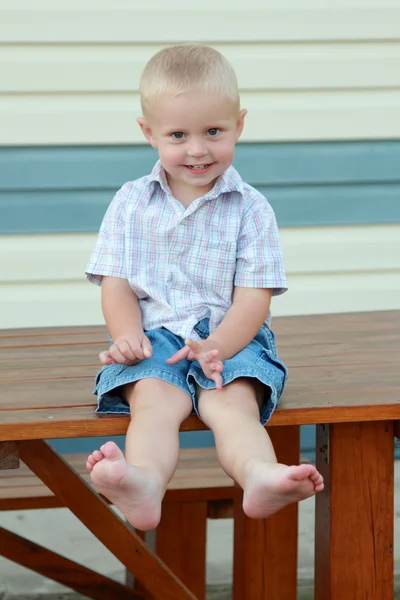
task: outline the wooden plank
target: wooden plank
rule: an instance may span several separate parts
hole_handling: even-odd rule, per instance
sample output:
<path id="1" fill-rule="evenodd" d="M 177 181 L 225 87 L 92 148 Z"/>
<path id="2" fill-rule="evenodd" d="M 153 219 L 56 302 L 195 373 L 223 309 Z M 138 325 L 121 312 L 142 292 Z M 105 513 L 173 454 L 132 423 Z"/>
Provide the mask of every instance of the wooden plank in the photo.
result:
<path id="1" fill-rule="evenodd" d="M 107 344 L 107 334 L 103 332 L 96 333 L 92 332 L 86 333 L 72 330 L 71 332 L 64 334 L 36 335 L 18 336 L 14 337 L 8 336 L 4 336 L 0 338 L 0 350 L 24 347 L 27 348 L 47 347 L 51 348 L 59 346 L 70 346 L 89 345 L 103 342 Z"/>
<path id="2" fill-rule="evenodd" d="M 195 597 L 163 563 L 149 551 L 139 538 L 129 530 L 127 526 L 78 474 L 71 470 L 66 462 L 43 441 L 21 442 L 21 458 L 38 477 L 57 495 L 63 499 L 66 505 L 80 520 L 115 556 L 144 586 L 148 591 L 157 597 L 162 595 L 163 600 L 195 600 Z"/>
<path id="3" fill-rule="evenodd" d="M 112 598 L 116 600 L 140 600 L 144 596 L 117 582 L 95 572 L 81 565 L 63 557 L 39 545 L 0 527 L 0 556 L 12 561 L 39 574 L 51 579 L 94 600 L 108 600 Z"/>
<path id="4" fill-rule="evenodd" d="M 298 352 L 301 345 L 301 335 L 293 335 L 292 345 L 288 344 L 287 336 L 276 334 L 281 356 L 290 369 L 309 365 L 320 366 L 384 362 L 393 362 L 393 357 L 398 347 L 398 336 L 396 332 L 386 334 L 372 334 L 365 332 L 360 332 L 356 337 L 333 335 L 332 343 L 326 344 L 326 335 L 320 334 L 313 334 L 311 338 L 304 342 L 302 355 Z M 0 349 L 0 377 L 4 379 L 11 378 L 11 372 L 22 371 L 19 365 L 24 364 L 24 377 L 30 378 L 32 371 L 62 365 L 66 367 L 79 365 L 86 366 L 94 372 L 101 368 L 98 356 L 100 352 L 108 347 L 108 341 L 80 346 L 39 346 L 33 350 L 28 347 L 14 347 L 4 350 Z"/>
<path id="5" fill-rule="evenodd" d="M 97 373 L 101 368 L 102 364 L 84 364 L 64 365 L 62 358 L 52 365 L 41 366 L 26 368 L 24 376 L 24 383 L 34 383 L 42 381 L 63 380 L 71 379 L 75 380 L 80 379 L 88 379 L 93 387 L 94 380 Z M 21 380 L 21 367 L 16 368 L 14 363 L 14 368 L 10 368 L 6 371 L 0 369 L 0 384 L 11 383 L 19 383 Z M 104 350 L 107 347 L 103 346 Z"/>
<path id="6" fill-rule="evenodd" d="M 317 467 L 325 478 L 325 490 L 316 496 L 315 600 L 352 600 L 357 597 L 378 600 L 393 598 L 394 488 L 394 452 L 393 421 L 383 421 L 378 423 L 365 423 L 321 425 L 317 428 Z M 354 557 L 357 557 L 357 568 L 354 568 Z"/>
<path id="7" fill-rule="evenodd" d="M 318 334 L 329 334 L 335 342 L 339 336 L 351 339 L 354 334 L 365 335 L 387 333 L 392 333 L 397 335 L 400 331 L 399 310 L 388 311 L 343 313 L 337 314 L 309 315 L 281 317 L 275 318 L 273 322 L 274 326 L 273 329 L 277 334 L 279 339 L 285 340 L 288 346 L 290 342 L 290 335 L 299 336 L 307 334 L 314 336 Z M 308 344 L 312 343 L 310 339 L 304 338 L 304 343 Z"/>
<path id="8" fill-rule="evenodd" d="M 175 474 L 169 483 L 164 502 L 197 502 L 203 500 L 212 501 L 220 508 L 219 503 L 233 500 L 233 481 L 223 470 L 218 461 L 215 448 L 182 449 L 180 459 Z M 16 499 L 46 498 L 52 496 L 52 492 L 29 470 L 27 466 L 22 463 L 18 470 L 0 472 L 0 509 L 3 502 L 11 502 Z M 75 471 L 90 484 L 90 476 L 86 468 L 86 462 L 87 454 L 67 455 L 63 457 L 71 467 Z M 57 500 L 58 506 L 64 505 Z"/>
<path id="9" fill-rule="evenodd" d="M 297 546 L 298 524 L 298 504 L 291 504 L 266 520 L 256 520 L 247 518 L 244 514 L 242 508 L 243 493 L 237 486 L 234 504 L 234 567 L 233 600 L 293 600 L 297 594 Z M 290 465 L 299 463 L 299 450 L 300 440 L 298 427 L 282 427 L 272 431 L 271 436 L 277 455 L 278 461 Z"/>
<path id="10" fill-rule="evenodd" d="M 291 369 L 291 375 L 284 395 L 280 403 L 280 410 L 312 408 L 316 410 L 329 406 L 344 407 L 353 407 L 371 404 L 380 405 L 394 404 L 399 402 L 400 394 L 400 371 L 396 368 L 397 364 L 393 356 L 390 362 L 382 362 L 378 360 L 374 363 L 360 364 L 355 363 L 317 366 L 311 365 Z M 2 380 L 1 391 L 1 411 L 29 409 L 50 409 L 96 405 L 93 395 L 93 377 L 89 375 L 66 378 L 67 371 L 49 371 L 49 378 L 35 381 L 19 379 L 15 372 L 13 381 Z M 376 377 L 375 364 L 379 368 L 380 378 Z M 52 372 L 57 373 L 52 378 Z M 91 368 L 92 374 L 96 370 Z"/>
<path id="11" fill-rule="evenodd" d="M 15 469 L 19 469 L 19 447 L 18 443 L 13 441 L 7 442 L 0 442 L 0 471 L 4 470 Z"/>
<path id="12" fill-rule="evenodd" d="M 105 326 L 68 326 L 66 327 L 34 327 L 20 328 L 0 329 L 0 338 L 2 341 L 7 340 L 15 340 L 17 343 L 19 339 L 24 338 L 32 339 L 39 338 L 46 342 L 52 338 L 59 338 L 64 335 L 69 337 L 76 336 L 85 336 L 96 337 L 101 335 L 107 338 L 107 332 Z"/>
<path id="13" fill-rule="evenodd" d="M 129 424 L 129 416 L 116 416 L 110 415 L 99 417 L 94 414 L 94 406 L 81 407 L 11 411 L 0 411 L 0 441 L 69 438 L 125 435 Z M 371 393 L 371 405 L 348 407 L 342 406 L 339 411 L 336 406 L 305 409 L 280 409 L 276 410 L 268 426 L 305 425 L 309 424 L 395 420 L 400 420 L 400 404 L 393 402 L 389 404 L 373 405 L 373 398 Z M 208 428 L 194 414 L 181 424 L 181 431 L 203 431 Z"/>

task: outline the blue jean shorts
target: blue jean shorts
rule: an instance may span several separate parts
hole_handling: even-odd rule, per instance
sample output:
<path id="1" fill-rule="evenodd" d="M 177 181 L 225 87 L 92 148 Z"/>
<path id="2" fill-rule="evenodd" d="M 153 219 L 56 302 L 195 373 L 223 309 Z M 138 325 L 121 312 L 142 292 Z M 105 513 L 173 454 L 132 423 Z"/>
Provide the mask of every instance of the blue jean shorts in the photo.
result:
<path id="1" fill-rule="evenodd" d="M 197 361 L 184 360 L 174 365 L 167 364 L 165 360 L 185 345 L 183 339 L 164 328 L 145 331 L 154 349 L 151 357 L 131 366 L 117 364 L 106 366 L 97 374 L 94 393 L 98 396 L 98 406 L 96 412 L 103 414 L 129 414 L 130 409 L 121 392 L 121 386 L 146 378 L 157 378 L 175 385 L 184 391 L 191 397 L 194 412 L 199 416 L 196 389 L 197 385 L 205 389 L 215 389 L 216 383 L 206 377 Z M 265 396 L 260 411 L 260 420 L 263 425 L 267 423 L 275 409 L 284 389 L 287 377 L 287 369 L 283 362 L 278 358 L 274 333 L 264 324 L 250 344 L 230 359 L 224 361 L 222 376 L 224 387 L 238 378 L 255 378 L 265 385 Z M 202 340 L 209 336 L 208 319 L 203 319 L 193 328 Z"/>

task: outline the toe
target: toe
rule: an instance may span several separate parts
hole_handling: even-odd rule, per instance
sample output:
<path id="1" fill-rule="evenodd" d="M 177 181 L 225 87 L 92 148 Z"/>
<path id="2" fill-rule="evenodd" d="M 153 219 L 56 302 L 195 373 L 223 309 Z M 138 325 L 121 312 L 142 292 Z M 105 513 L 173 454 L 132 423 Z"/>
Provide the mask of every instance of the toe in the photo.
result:
<path id="1" fill-rule="evenodd" d="M 293 466 L 288 468 L 287 477 L 294 481 L 302 481 L 308 478 L 312 478 L 311 475 L 315 469 L 312 465 L 302 464 L 298 466 Z"/>
<path id="2" fill-rule="evenodd" d="M 92 471 L 93 467 L 93 466 L 88 460 L 86 463 L 86 468 L 88 471 Z"/>
<path id="3" fill-rule="evenodd" d="M 316 471 L 310 474 L 310 478 L 316 486 L 323 482 L 323 478 L 321 474 L 316 470 L 314 470 Z"/>
<path id="4" fill-rule="evenodd" d="M 113 442 L 110 441 L 105 444 L 101 447 L 101 451 L 105 458 L 109 460 L 116 460 L 121 459 L 123 458 L 123 454 L 119 447 Z"/>
<path id="5" fill-rule="evenodd" d="M 92 465 L 90 466 L 95 466 L 93 465 L 97 462 L 96 459 L 92 456 L 94 455 L 90 455 L 87 459 L 87 464 Z"/>
<path id="6" fill-rule="evenodd" d="M 92 454 L 91 456 L 93 459 L 93 464 L 97 462 L 98 462 L 104 458 L 104 457 L 103 453 L 99 450 L 95 450 Z"/>

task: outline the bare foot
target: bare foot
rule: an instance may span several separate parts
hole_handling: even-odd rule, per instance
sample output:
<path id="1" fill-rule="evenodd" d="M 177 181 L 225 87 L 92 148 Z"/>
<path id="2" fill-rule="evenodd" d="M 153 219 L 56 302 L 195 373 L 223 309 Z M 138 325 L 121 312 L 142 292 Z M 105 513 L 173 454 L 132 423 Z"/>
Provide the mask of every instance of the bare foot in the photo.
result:
<path id="1" fill-rule="evenodd" d="M 91 473 L 91 480 L 96 490 L 110 500 L 122 513 L 128 521 L 137 529 L 144 531 L 155 528 L 159 523 L 161 515 L 161 506 L 163 491 L 155 475 L 146 469 L 135 467 L 128 464 L 122 452 L 114 442 L 108 442 L 99 449 L 93 452 L 88 458 L 86 466 Z"/>
<path id="2" fill-rule="evenodd" d="M 266 518 L 275 513 L 290 503 L 301 501 L 323 490 L 324 486 L 322 476 L 313 465 L 307 464 L 296 466 L 288 466 L 280 464 L 273 464 L 257 463 L 249 473 L 244 491 L 243 510 L 251 518 Z"/>

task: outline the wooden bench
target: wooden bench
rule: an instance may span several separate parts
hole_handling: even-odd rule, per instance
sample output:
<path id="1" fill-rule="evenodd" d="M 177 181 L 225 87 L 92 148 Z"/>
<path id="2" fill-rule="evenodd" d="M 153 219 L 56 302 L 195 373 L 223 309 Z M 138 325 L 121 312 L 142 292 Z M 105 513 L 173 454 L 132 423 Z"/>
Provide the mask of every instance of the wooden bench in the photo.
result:
<path id="1" fill-rule="evenodd" d="M 393 512 L 394 434 L 400 415 L 400 371 L 397 364 L 400 351 L 400 311 L 284 318 L 273 320 L 281 355 L 289 367 L 291 377 L 283 398 L 269 425 L 269 430 L 278 449 L 278 460 L 289 463 L 299 462 L 299 424 L 317 424 L 317 466 L 325 475 L 326 489 L 316 499 L 316 557 L 315 600 L 350 600 L 367 597 L 376 600 L 393 598 Z M 42 440 L 49 438 L 124 435 L 129 421 L 128 417 L 96 416 L 91 392 L 93 375 L 97 368 L 97 354 L 107 341 L 105 329 L 100 327 L 7 331 L 0 334 L 0 467 L 18 467 L 18 456 L 137 578 L 150 595 L 163 600 L 186 600 L 205 597 L 193 590 L 184 568 L 175 566 L 174 573 L 143 543 L 74 470 Z M 293 505 L 263 522 L 246 519 L 241 508 L 241 491 L 235 486 L 233 495 L 234 515 L 234 600 L 294 600 L 296 593 L 297 507 Z M 79 577 L 87 596 L 94 598 L 143 598 L 143 594 L 89 572 Z M 183 432 L 205 428 L 197 418 L 191 416 L 182 426 Z M 3 553 L 11 548 L 8 533 L 1 532 L 0 549 Z M 191 519 L 192 527 L 185 544 L 197 536 L 196 519 Z M 25 545 L 14 546 L 16 558 L 24 556 Z"/>

